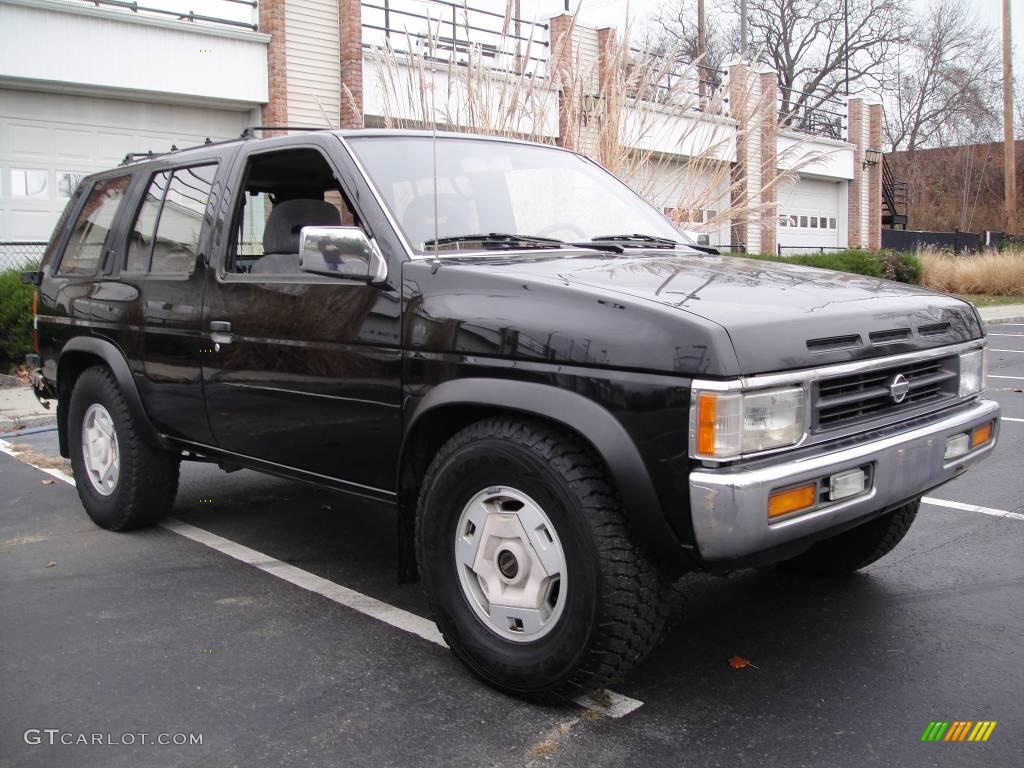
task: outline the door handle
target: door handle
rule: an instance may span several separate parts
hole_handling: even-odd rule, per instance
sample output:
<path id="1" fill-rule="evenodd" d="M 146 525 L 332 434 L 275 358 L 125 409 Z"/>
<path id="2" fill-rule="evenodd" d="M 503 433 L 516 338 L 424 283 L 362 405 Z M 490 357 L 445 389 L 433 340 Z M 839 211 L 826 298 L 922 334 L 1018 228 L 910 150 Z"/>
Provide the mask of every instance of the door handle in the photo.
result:
<path id="1" fill-rule="evenodd" d="M 231 333 L 232 325 L 230 321 L 210 321 L 210 338 L 216 345 L 225 344 L 232 343 L 233 337 Z"/>

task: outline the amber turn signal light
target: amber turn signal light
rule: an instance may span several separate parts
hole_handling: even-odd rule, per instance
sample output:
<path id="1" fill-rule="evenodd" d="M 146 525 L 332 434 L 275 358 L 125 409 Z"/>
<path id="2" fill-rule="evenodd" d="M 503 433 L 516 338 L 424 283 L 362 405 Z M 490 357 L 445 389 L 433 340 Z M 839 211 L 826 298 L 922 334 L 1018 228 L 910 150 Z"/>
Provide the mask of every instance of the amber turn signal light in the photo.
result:
<path id="1" fill-rule="evenodd" d="M 993 422 L 990 422 L 974 429 L 971 436 L 971 447 L 976 448 L 983 445 L 991 440 L 993 432 Z"/>
<path id="2" fill-rule="evenodd" d="M 772 493 L 768 502 L 768 517 L 773 518 L 812 507 L 817 499 L 817 483 L 810 483 L 805 485 Z"/>
<path id="3" fill-rule="evenodd" d="M 717 398 L 715 394 L 709 393 L 701 393 L 698 397 L 698 419 L 697 449 L 700 454 L 711 455 L 715 454 L 715 431 L 717 404 Z"/>

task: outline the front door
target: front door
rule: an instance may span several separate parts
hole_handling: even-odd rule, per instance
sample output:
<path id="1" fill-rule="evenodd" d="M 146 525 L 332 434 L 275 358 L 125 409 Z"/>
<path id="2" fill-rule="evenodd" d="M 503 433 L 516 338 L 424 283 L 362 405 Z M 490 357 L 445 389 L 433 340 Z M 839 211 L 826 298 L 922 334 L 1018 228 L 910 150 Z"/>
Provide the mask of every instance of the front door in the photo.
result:
<path id="1" fill-rule="evenodd" d="M 401 429 L 400 388 L 401 353 L 399 343 L 400 303 L 397 289 L 369 285 L 364 281 L 309 275 L 298 270 L 298 240 L 301 227 L 360 223 L 325 148 L 313 141 L 301 146 L 250 152 L 236 167 L 237 208 L 232 215 L 232 234 L 208 286 L 203 318 L 211 340 L 211 351 L 203 357 L 207 413 L 219 449 L 261 460 L 267 466 L 301 470 L 355 492 L 388 499 L 393 495 Z"/>

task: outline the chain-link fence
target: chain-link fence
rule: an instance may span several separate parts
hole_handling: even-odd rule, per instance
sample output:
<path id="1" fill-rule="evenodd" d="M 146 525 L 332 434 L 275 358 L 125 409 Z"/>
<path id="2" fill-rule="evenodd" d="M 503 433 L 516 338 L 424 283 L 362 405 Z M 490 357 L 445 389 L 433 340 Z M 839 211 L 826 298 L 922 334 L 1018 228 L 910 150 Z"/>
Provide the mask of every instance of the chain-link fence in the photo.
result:
<path id="1" fill-rule="evenodd" d="M 21 270 L 33 265 L 37 265 L 41 260 L 47 244 L 45 241 L 24 241 L 20 242 L 0 241 L 0 271 L 15 270 Z"/>

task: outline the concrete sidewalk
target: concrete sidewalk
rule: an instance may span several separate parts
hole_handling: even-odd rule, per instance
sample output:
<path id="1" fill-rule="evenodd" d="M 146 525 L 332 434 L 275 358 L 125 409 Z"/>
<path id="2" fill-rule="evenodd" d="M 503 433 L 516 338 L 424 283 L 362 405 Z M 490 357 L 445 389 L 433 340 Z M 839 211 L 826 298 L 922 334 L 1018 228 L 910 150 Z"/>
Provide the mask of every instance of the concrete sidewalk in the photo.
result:
<path id="1" fill-rule="evenodd" d="M 979 308 L 979 312 L 984 321 L 988 324 L 1016 322 L 1024 322 L 1024 304 L 1017 304 L 1013 305 L 1004 305 L 984 307 Z"/>
<path id="2" fill-rule="evenodd" d="M 52 425 L 56 423 L 55 403 L 51 403 L 51 408 L 47 411 L 36 398 L 31 387 L 27 386 L 0 387 L 0 436 L 33 427 Z"/>

